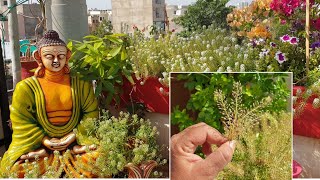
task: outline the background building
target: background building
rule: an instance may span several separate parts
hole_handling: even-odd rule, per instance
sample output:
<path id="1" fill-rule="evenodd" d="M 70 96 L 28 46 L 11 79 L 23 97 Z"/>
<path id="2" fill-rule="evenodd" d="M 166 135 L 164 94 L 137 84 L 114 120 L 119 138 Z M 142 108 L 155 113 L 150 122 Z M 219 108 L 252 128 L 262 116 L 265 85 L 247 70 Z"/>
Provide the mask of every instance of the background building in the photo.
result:
<path id="1" fill-rule="evenodd" d="M 35 29 L 36 27 L 40 22 L 39 16 L 40 17 L 42 17 L 41 13 L 41 9 L 39 4 L 23 4 L 18 6 L 17 7 L 18 21 L 19 35 L 19 39 L 35 39 L 35 37 L 42 34 L 43 32 L 43 27 L 39 27 L 35 33 Z M 0 11 L 3 12 L 8 9 L 7 4 L 8 4 L 7 0 L 0 0 Z M 5 38 L 4 36 L 5 41 L 9 41 L 8 26 L 8 22 L 4 22 L 4 32 Z M 2 38 L 2 30 L 0 33 Z"/>
<path id="2" fill-rule="evenodd" d="M 112 0 L 112 24 L 115 32 L 129 33 L 129 34 L 133 33 L 134 29 L 133 28 L 134 26 L 141 30 L 148 28 L 153 25 L 160 29 L 165 30 L 165 0 Z M 149 29 L 144 33 L 148 36 Z"/>
<path id="3" fill-rule="evenodd" d="M 188 6 L 171 5 L 167 5 L 166 8 L 169 24 L 170 31 L 174 31 L 175 33 L 180 32 L 183 30 L 183 27 L 179 25 L 176 24 L 173 20 L 173 19 L 178 17 L 184 15 L 188 7 Z"/>
<path id="4" fill-rule="evenodd" d="M 110 21 L 111 21 L 112 13 L 112 11 L 110 10 L 105 10 L 92 9 L 88 10 L 88 16 L 89 32 L 95 31 L 96 29 L 100 24 L 103 20 Z"/>

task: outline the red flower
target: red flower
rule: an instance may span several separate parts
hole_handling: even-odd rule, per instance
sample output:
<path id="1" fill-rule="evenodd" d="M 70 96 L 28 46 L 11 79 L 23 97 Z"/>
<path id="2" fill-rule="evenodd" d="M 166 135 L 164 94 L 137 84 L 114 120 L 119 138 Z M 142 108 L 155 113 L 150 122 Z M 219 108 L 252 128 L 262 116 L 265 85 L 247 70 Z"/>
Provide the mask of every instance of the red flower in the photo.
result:
<path id="1" fill-rule="evenodd" d="M 175 32 L 175 29 L 172 29 L 171 32 Z"/>

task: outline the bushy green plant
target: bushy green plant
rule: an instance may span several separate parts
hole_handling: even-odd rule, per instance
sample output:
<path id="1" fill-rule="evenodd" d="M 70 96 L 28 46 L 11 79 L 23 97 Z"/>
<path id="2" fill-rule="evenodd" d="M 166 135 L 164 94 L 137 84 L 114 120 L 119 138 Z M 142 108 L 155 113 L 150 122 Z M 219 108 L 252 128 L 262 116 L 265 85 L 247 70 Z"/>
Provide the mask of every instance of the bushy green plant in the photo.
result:
<path id="1" fill-rule="evenodd" d="M 256 102 L 258 102 L 267 97 L 271 97 L 273 100 L 269 106 L 263 108 L 264 111 L 279 112 L 288 109 L 287 103 L 290 92 L 287 86 L 286 81 L 287 74 L 256 73 L 222 74 L 222 73 L 189 73 L 184 74 L 179 74 L 177 79 L 186 80 L 185 87 L 192 92 L 191 96 L 185 108 L 187 109 L 175 108 L 171 116 L 172 124 L 178 124 L 181 130 L 193 124 L 200 122 L 205 122 L 223 133 L 223 126 L 221 122 L 222 114 L 218 107 L 217 100 L 213 95 L 217 89 L 221 89 L 223 93 L 225 93 L 228 100 L 234 99 L 232 96 L 233 84 L 239 81 L 242 85 L 242 104 L 245 108 L 249 108 Z M 186 110 L 190 111 L 197 114 L 197 119 L 191 120 Z"/>
<path id="2" fill-rule="evenodd" d="M 104 19 L 99 25 L 95 31 L 91 33 L 94 35 L 102 38 L 106 35 L 111 35 L 112 33 L 113 27 L 111 21 Z"/>
<path id="3" fill-rule="evenodd" d="M 103 115 L 97 120 L 88 119 L 81 122 L 81 126 L 86 130 L 77 132 L 77 136 L 81 141 L 89 143 L 95 142 L 98 146 L 99 156 L 96 161 L 92 161 L 92 167 L 95 168 L 90 170 L 103 177 L 108 177 L 112 175 L 115 175 L 124 170 L 124 169 L 128 163 L 132 163 L 138 165 L 144 161 L 153 160 L 157 161 L 159 165 L 166 163 L 166 160 L 161 160 L 161 157 L 159 153 L 160 148 L 156 141 L 156 139 L 159 133 L 154 125 L 152 128 L 150 121 L 140 118 L 136 115 L 131 115 L 128 113 L 120 112 L 119 117 L 109 116 L 107 111 L 103 111 Z"/>
<path id="4" fill-rule="evenodd" d="M 208 26 L 212 24 L 216 24 L 223 28 L 226 28 L 227 26 L 226 18 L 228 13 L 232 12 L 232 7 L 227 7 L 228 0 L 198 0 L 193 4 L 189 6 L 185 14 L 173 20 L 178 24 L 182 26 L 183 26 L 184 30 L 181 34 L 187 35 L 191 33 L 191 32 L 204 26 Z"/>
<path id="5" fill-rule="evenodd" d="M 123 82 L 123 76 L 129 79 L 129 81 L 133 82 L 131 75 L 131 67 L 127 60 L 128 57 L 126 49 L 127 45 L 127 36 L 123 34 L 113 34 L 111 35 L 106 35 L 102 38 L 97 36 L 90 35 L 85 37 L 83 41 L 84 42 L 72 41 L 68 44 L 68 48 L 72 51 L 72 56 L 70 60 L 71 64 L 72 64 L 71 69 L 74 74 L 79 74 L 82 79 L 91 81 L 94 80 L 96 81 L 96 86 L 95 95 L 101 97 L 100 103 L 105 103 L 107 106 L 113 98 L 116 102 L 120 102 L 119 94 L 121 91 L 120 85 L 121 86 Z M 104 94 L 100 93 L 103 91 L 108 93 L 107 98 L 104 98 Z"/>

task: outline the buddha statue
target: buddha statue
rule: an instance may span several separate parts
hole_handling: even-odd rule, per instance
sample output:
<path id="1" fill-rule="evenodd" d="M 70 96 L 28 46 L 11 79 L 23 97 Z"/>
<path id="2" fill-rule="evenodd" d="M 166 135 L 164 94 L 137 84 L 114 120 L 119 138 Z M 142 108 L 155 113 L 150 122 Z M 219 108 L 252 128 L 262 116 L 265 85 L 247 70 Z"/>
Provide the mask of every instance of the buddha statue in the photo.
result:
<path id="1" fill-rule="evenodd" d="M 95 149 L 95 145 L 85 144 L 79 140 L 73 130 L 84 131 L 79 122 L 85 118 L 98 118 L 98 104 L 93 92 L 92 83 L 81 80 L 77 77 L 70 76 L 70 70 L 68 65 L 68 61 L 71 56 L 71 52 L 66 46 L 65 42 L 60 39 L 58 33 L 52 30 L 48 30 L 43 37 L 36 45 L 38 49 L 32 54 L 39 66 L 36 70 L 34 76 L 21 81 L 16 86 L 13 96 L 12 104 L 10 107 L 10 116 L 13 132 L 11 145 L 2 158 L 0 172 L 18 171 L 18 177 L 24 177 L 25 161 L 32 162 L 37 158 L 40 163 L 46 158 L 49 162 L 53 162 L 54 152 L 58 151 L 62 154 L 71 149 L 70 157 L 64 160 L 64 174 L 73 173 L 74 169 L 73 167 L 76 160 L 75 155 L 80 154 L 85 160 L 86 154 L 86 148 Z M 81 172 L 86 177 L 95 177 L 89 172 Z M 80 174 L 74 176 L 79 177 Z"/>

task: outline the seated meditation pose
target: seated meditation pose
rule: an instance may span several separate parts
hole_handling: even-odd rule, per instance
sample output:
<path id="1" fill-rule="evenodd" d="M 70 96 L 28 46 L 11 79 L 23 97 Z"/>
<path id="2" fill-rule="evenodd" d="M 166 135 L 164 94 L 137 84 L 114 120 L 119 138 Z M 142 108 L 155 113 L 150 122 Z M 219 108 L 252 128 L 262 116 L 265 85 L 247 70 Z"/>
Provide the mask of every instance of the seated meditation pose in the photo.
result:
<path id="1" fill-rule="evenodd" d="M 39 64 L 34 76 L 21 81 L 16 86 L 13 96 L 12 104 L 10 108 L 13 133 L 11 145 L 2 158 L 0 172 L 10 172 L 15 171 L 19 177 L 25 177 L 26 159 L 30 167 L 31 162 L 37 160 L 42 167 L 45 158 L 50 165 L 54 160 L 54 152 L 59 151 L 61 155 L 68 151 L 72 153 L 66 158 L 60 158 L 60 163 L 64 163 L 63 173 L 78 177 L 95 177 L 89 172 L 82 171 L 81 173 L 75 172 L 75 165 L 79 159 L 74 156 L 79 155 L 84 158 L 87 155 L 92 156 L 94 151 L 87 152 L 86 148 L 90 147 L 91 151 L 96 148 L 94 145 L 86 144 L 77 138 L 73 130 L 83 131 L 85 127 L 81 127 L 80 121 L 87 118 L 98 118 L 98 104 L 95 98 L 91 82 L 86 82 L 76 77 L 69 76 L 70 70 L 68 65 L 68 61 L 71 56 L 71 52 L 66 46 L 65 42 L 60 39 L 58 33 L 50 29 L 36 45 L 37 49 L 32 55 Z M 45 169 L 41 167 L 41 173 L 45 173 Z"/>

